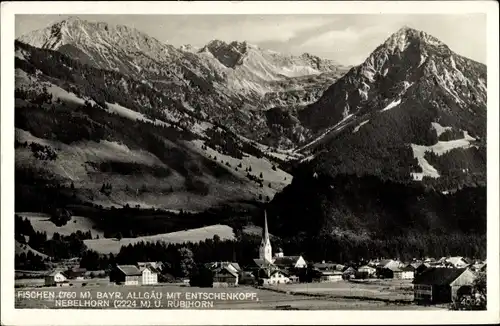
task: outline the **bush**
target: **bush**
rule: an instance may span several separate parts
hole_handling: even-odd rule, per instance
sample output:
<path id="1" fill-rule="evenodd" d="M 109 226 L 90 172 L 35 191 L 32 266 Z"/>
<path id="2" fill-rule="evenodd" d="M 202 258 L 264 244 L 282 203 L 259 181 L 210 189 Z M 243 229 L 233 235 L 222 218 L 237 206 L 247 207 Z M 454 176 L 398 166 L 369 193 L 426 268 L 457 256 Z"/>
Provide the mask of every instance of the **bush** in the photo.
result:
<path id="1" fill-rule="evenodd" d="M 72 213 L 67 209 L 57 208 L 51 214 L 50 220 L 57 226 L 59 227 L 67 224 L 67 222 L 71 220 Z"/>
<path id="2" fill-rule="evenodd" d="M 203 266 L 201 266 L 198 270 L 193 272 L 190 277 L 190 286 L 197 287 L 213 287 L 213 274 L 211 270 Z"/>

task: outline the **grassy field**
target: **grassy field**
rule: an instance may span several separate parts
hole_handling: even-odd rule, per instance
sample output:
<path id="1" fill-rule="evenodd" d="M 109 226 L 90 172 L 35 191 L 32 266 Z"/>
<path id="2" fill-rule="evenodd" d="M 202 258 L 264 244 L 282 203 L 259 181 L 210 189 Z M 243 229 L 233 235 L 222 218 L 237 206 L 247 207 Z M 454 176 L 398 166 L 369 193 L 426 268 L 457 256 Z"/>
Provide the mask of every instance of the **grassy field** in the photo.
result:
<path id="1" fill-rule="evenodd" d="M 242 293 L 248 297 L 242 300 L 208 300 L 204 302 L 212 302 L 212 305 L 204 309 L 259 309 L 274 310 L 281 306 L 288 306 L 293 309 L 306 310 L 397 310 L 434 309 L 440 308 L 411 305 L 401 305 L 378 301 L 343 298 L 323 298 L 283 293 L 250 287 L 242 286 L 231 288 L 198 288 L 173 284 L 168 284 L 153 286 L 121 286 L 110 284 L 103 279 L 99 285 L 90 283 L 84 287 L 74 285 L 73 287 L 55 288 L 44 287 L 38 289 L 28 288 L 16 289 L 15 308 L 55 308 L 55 298 L 33 299 L 22 298 L 24 291 L 32 291 L 51 293 L 57 298 L 70 296 L 66 292 L 72 293 L 78 301 L 82 292 L 89 291 L 94 299 L 98 297 L 98 292 L 118 292 L 125 301 L 129 293 L 162 293 L 162 298 L 158 301 L 154 300 L 149 302 L 162 302 L 156 309 L 176 309 L 170 305 L 176 300 L 167 297 L 168 294 L 178 293 L 179 297 L 176 302 L 190 300 L 189 295 L 200 292 L 205 293 Z M 140 300 L 135 300 L 135 307 L 129 306 L 129 309 L 140 309 Z M 110 299 L 110 310 L 114 307 L 114 301 Z M 152 303 L 150 308 L 155 308 Z M 195 310 L 198 307 L 190 307 Z"/>
<path id="2" fill-rule="evenodd" d="M 19 254 L 19 255 L 23 253 L 28 254 L 28 252 L 30 252 L 36 255 L 38 255 L 44 258 L 48 257 L 48 256 L 32 248 L 28 245 L 27 244 L 23 244 L 17 241 L 15 241 L 15 254 Z"/>
<path id="3" fill-rule="evenodd" d="M 161 241 L 171 243 L 198 242 L 213 238 L 214 235 L 218 235 L 221 240 L 225 240 L 234 239 L 233 229 L 229 226 L 225 225 L 214 225 L 210 226 L 182 231 L 132 238 L 123 238 L 119 240 L 115 239 L 104 238 L 88 240 L 83 240 L 89 249 L 94 250 L 100 253 L 108 254 L 111 253 L 115 254 L 119 253 L 121 247 L 143 241 L 146 242 L 152 242 Z"/>
<path id="4" fill-rule="evenodd" d="M 51 239 L 54 233 L 58 233 L 61 235 L 68 236 L 72 233 L 78 230 L 82 232 L 86 232 L 90 231 L 94 239 L 97 235 L 100 238 L 104 238 L 104 234 L 102 231 L 95 228 L 95 224 L 90 218 L 82 216 L 72 216 L 70 221 L 66 224 L 62 226 L 57 226 L 50 220 L 50 216 L 48 214 L 31 212 L 21 212 L 16 214 L 29 220 L 33 227 L 35 231 L 46 232 L 49 239 Z"/>
<path id="5" fill-rule="evenodd" d="M 411 280 L 398 280 L 388 279 L 386 280 L 375 279 L 371 280 L 361 280 L 352 282 L 346 281 L 342 281 L 327 283 L 309 283 L 287 284 L 278 285 L 271 287 L 271 289 L 281 291 L 298 294 L 307 294 L 316 295 L 324 297 L 349 298 L 360 298 L 377 300 L 396 301 L 413 301 L 413 288 Z"/>

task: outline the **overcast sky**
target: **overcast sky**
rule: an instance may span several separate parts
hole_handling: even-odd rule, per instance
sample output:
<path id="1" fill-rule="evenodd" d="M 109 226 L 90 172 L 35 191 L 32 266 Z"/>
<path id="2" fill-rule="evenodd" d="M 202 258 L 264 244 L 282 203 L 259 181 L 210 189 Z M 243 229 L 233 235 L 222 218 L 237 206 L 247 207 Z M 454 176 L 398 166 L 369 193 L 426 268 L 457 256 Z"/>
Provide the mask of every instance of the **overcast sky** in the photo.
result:
<path id="1" fill-rule="evenodd" d="M 332 15 L 327 15 L 77 15 L 82 19 L 90 21 L 101 21 L 113 24 L 121 24 L 134 27 L 159 40 L 177 46 L 188 44 L 200 47 L 214 38 L 228 42 L 236 40 L 249 42 L 264 48 L 286 53 L 299 54 L 306 52 L 326 58 L 334 59 L 343 64 L 359 64 L 380 44 L 388 37 L 404 25 L 424 31 L 436 37 L 448 45 L 454 52 L 486 64 L 486 14 L 448 15 L 354 14 L 344 14 Z M 65 15 L 16 15 L 15 30 L 16 37 L 33 30 L 40 29 L 65 18 Z"/>

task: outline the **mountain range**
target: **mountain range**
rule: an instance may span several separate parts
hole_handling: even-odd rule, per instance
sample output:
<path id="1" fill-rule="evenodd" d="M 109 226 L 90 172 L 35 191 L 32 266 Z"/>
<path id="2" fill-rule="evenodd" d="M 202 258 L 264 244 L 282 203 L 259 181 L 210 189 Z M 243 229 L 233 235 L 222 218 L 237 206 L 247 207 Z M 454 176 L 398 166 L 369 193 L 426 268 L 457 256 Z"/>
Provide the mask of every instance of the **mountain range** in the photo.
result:
<path id="1" fill-rule="evenodd" d="M 397 31 L 371 53 L 361 65 L 350 67 L 306 53 L 299 56 L 278 53 L 244 42 L 214 40 L 199 48 L 185 45 L 178 48 L 161 42 L 133 28 L 70 18 L 16 39 L 16 104 L 15 111 L 16 143 L 16 210 L 46 211 L 61 202 L 84 203 L 105 207 L 131 205 L 176 210 L 202 211 L 216 207 L 238 207 L 247 210 L 266 201 L 274 220 L 271 224 L 289 235 L 301 233 L 301 228 L 311 234 L 348 232 L 371 237 L 390 232 L 389 228 L 425 231 L 442 229 L 462 233 L 475 224 L 474 232 L 484 232 L 485 226 L 487 69 L 485 65 L 456 54 L 448 46 L 429 34 L 406 27 Z M 288 219 L 295 227 L 286 227 Z"/>
<path id="2" fill-rule="evenodd" d="M 265 144 L 280 145 L 285 148 L 291 148 L 304 137 L 302 128 L 288 129 L 278 134 L 274 133 L 269 137 L 269 126 L 264 111 L 275 106 L 290 105 L 301 107 L 314 101 L 322 90 L 343 74 L 347 68 L 329 60 L 321 59 L 306 53 L 300 56 L 283 55 L 269 50 L 264 50 L 245 42 L 232 42 L 228 44 L 215 39 L 197 51 L 186 51 L 185 45 L 179 49 L 159 41 L 133 28 L 121 25 L 113 26 L 106 23 L 93 23 L 75 17 L 71 17 L 48 27 L 19 37 L 18 41 L 43 49 L 55 50 L 83 63 L 99 69 L 115 71 L 150 85 L 175 99 L 183 102 L 188 107 L 199 107 L 202 113 L 245 136 Z M 303 76 L 309 76 L 310 82 L 294 79 Z M 253 121 L 252 128 L 245 122 L 249 119 Z M 305 89 L 313 89 L 316 91 L 306 93 Z M 323 82 L 315 83 L 316 78 Z"/>

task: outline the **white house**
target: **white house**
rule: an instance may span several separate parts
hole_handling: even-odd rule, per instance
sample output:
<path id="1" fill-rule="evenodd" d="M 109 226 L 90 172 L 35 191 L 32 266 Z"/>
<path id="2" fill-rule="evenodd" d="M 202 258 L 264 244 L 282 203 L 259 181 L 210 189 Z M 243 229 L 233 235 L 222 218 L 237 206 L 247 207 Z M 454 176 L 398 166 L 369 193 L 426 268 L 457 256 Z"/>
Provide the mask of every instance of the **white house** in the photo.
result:
<path id="1" fill-rule="evenodd" d="M 463 257 L 457 256 L 459 257 L 449 257 L 445 259 L 445 262 L 450 264 L 456 268 L 464 268 L 468 266 L 469 264 Z"/>
<path id="2" fill-rule="evenodd" d="M 137 265 L 140 268 L 142 268 L 146 266 L 147 265 L 149 265 L 154 268 L 159 272 L 161 272 L 164 268 L 164 264 L 161 262 L 138 262 Z"/>
<path id="3" fill-rule="evenodd" d="M 270 272 L 270 276 L 266 278 L 262 278 L 263 284 L 266 285 L 285 284 L 290 283 L 290 279 L 287 274 L 281 271 L 277 270 Z"/>
<path id="4" fill-rule="evenodd" d="M 238 263 L 234 262 L 213 262 L 208 264 L 209 269 L 214 270 L 220 269 L 223 268 L 228 268 L 232 272 L 237 274 L 242 272 L 242 270 Z"/>
<path id="5" fill-rule="evenodd" d="M 322 271 L 320 277 L 320 282 L 333 282 L 342 281 L 343 279 L 343 273 L 338 271 Z"/>
<path id="6" fill-rule="evenodd" d="M 401 279 L 406 279 L 411 280 L 409 279 L 414 279 L 415 273 L 415 269 L 413 266 L 409 265 L 401 269 L 402 273 L 401 274 Z"/>
<path id="7" fill-rule="evenodd" d="M 401 262 L 397 260 L 389 259 L 384 259 L 386 260 L 382 260 L 378 263 L 377 267 L 382 268 L 391 269 L 391 270 L 400 268 L 404 267 L 404 264 Z"/>
<path id="8" fill-rule="evenodd" d="M 151 265 L 146 265 L 140 268 L 141 274 L 141 284 L 144 285 L 153 285 L 158 283 L 158 270 Z"/>
<path id="9" fill-rule="evenodd" d="M 300 256 L 285 256 L 279 257 L 274 259 L 273 264 L 281 268 L 303 268 L 307 267 L 307 263 L 302 256 L 298 255 Z"/>
<path id="10" fill-rule="evenodd" d="M 55 271 L 45 277 L 45 285 L 48 286 L 62 286 L 68 283 L 67 278 L 62 272 L 58 271 Z"/>
<path id="11" fill-rule="evenodd" d="M 376 268 L 373 267 L 368 265 L 365 265 L 358 268 L 358 272 L 363 273 L 367 273 L 368 276 L 371 277 L 375 275 L 376 273 Z"/>

